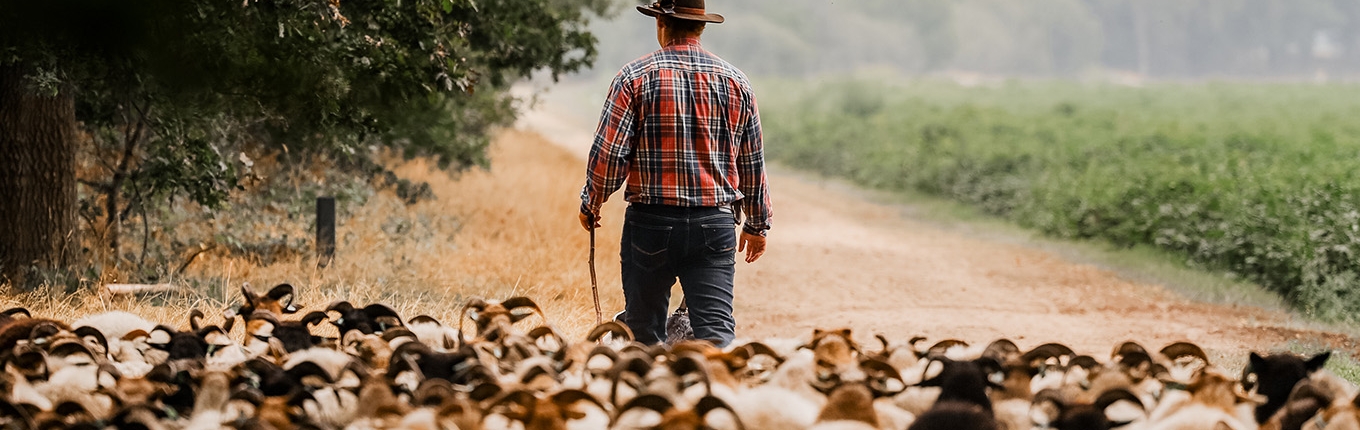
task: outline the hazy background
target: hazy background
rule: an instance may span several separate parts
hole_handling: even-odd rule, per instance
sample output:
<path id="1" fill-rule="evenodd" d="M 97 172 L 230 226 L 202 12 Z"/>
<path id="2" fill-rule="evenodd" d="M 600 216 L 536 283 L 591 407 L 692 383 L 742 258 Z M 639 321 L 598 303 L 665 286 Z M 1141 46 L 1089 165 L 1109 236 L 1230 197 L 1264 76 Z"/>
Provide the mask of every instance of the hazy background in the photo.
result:
<path id="1" fill-rule="evenodd" d="M 1351 80 L 1360 75 L 1360 0 L 751 0 L 733 1 L 711 0 L 707 9 L 725 15 L 728 23 L 710 26 L 704 37 L 706 47 L 755 76 L 801 77 L 868 70 L 897 72 L 906 75 L 975 73 L 984 75 L 1134 79 L 1264 78 L 1298 80 Z M 600 40 L 600 56 L 596 72 L 611 74 L 621 65 L 656 48 L 652 21 L 628 7 L 611 20 L 597 21 L 592 29 Z"/>

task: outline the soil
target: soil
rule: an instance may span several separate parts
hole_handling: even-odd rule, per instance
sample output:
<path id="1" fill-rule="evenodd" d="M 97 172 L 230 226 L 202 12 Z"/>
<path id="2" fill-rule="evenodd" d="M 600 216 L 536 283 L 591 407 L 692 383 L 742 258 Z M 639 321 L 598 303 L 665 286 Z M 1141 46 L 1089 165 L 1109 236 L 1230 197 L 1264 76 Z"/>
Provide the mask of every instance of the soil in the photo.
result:
<path id="1" fill-rule="evenodd" d="M 1316 348 L 1326 346 L 1354 354 L 1356 340 L 1346 335 L 1309 329 L 1288 314 L 1254 307 L 1193 302 L 1159 286 L 1135 282 L 1108 271 L 1010 241 L 991 240 L 913 218 L 909 206 L 880 202 L 845 186 L 774 167 L 769 178 L 775 216 L 765 256 L 753 264 L 738 262 L 736 319 L 740 338 L 805 337 L 815 328 L 851 327 L 862 343 L 878 332 L 898 341 L 919 335 L 934 341 L 952 337 L 976 344 L 1007 337 L 1024 349 L 1048 342 L 1062 342 L 1080 353 L 1102 356 L 1127 339 L 1155 349 L 1175 341 L 1193 341 L 1215 355 L 1241 364 L 1248 350 L 1266 352 L 1293 344 Z M 567 112 L 544 103 L 521 118 L 520 128 L 537 131 L 576 155 L 582 171 L 595 124 L 583 114 Z M 617 256 L 607 255 L 599 263 L 602 270 L 617 270 Z M 612 196 L 613 219 L 618 220 L 620 193 Z M 607 210 L 605 229 L 618 229 Z"/>

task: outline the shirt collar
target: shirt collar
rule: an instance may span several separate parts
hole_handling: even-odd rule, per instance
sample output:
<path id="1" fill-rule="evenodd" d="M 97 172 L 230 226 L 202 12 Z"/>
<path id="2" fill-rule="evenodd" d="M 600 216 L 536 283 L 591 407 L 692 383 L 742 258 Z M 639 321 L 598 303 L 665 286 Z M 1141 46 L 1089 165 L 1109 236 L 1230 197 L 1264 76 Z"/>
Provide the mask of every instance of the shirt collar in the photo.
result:
<path id="1" fill-rule="evenodd" d="M 699 37 L 685 37 L 683 38 L 672 39 L 666 46 L 668 48 L 672 47 L 691 46 L 701 46 Z"/>

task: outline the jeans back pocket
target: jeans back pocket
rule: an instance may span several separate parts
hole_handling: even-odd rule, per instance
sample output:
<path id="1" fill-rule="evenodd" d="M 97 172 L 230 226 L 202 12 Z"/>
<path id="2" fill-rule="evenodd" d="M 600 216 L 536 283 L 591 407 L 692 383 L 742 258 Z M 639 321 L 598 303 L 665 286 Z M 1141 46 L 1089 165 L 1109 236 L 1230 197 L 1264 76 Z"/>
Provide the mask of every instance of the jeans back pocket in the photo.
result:
<path id="1" fill-rule="evenodd" d="M 652 271 L 662 268 L 668 261 L 670 242 L 673 226 L 666 226 L 650 225 L 628 220 L 625 225 L 631 230 L 629 236 L 629 246 L 632 263 L 643 270 Z"/>
<path id="2" fill-rule="evenodd" d="M 735 251 L 737 244 L 736 228 L 731 224 L 720 224 L 704 224 L 701 226 L 703 233 L 705 244 L 709 251 L 717 253 L 731 253 Z"/>

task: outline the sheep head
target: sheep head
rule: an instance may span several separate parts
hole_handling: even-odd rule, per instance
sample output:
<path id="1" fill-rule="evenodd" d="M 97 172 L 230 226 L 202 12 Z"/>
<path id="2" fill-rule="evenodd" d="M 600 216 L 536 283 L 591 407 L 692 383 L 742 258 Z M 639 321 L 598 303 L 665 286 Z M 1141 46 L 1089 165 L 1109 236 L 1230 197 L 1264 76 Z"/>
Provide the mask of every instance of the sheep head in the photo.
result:
<path id="1" fill-rule="evenodd" d="M 237 313 L 247 317 L 258 311 L 266 311 L 278 317 L 298 312 L 303 306 L 293 304 L 296 294 L 295 289 L 292 285 L 284 283 L 276 286 L 262 296 L 255 292 L 247 285 L 242 285 L 241 290 L 244 302 L 240 307 Z"/>
<path id="2" fill-rule="evenodd" d="M 1325 351 L 1306 359 L 1290 353 L 1273 354 L 1264 357 L 1254 352 L 1250 353 L 1248 366 L 1244 368 L 1241 378 L 1243 388 L 1249 391 L 1253 390 L 1266 398 L 1264 403 L 1257 406 L 1255 414 L 1258 422 L 1265 422 L 1283 406 L 1290 393 L 1298 383 L 1313 373 L 1323 368 L 1331 355 L 1331 351 Z"/>
<path id="3" fill-rule="evenodd" d="M 980 357 L 974 360 L 956 361 L 943 356 L 932 356 L 923 370 L 923 377 L 918 386 L 942 388 L 938 402 L 955 401 L 977 405 L 991 411 L 991 402 L 986 393 L 986 388 L 1005 388 L 1000 384 L 1004 379 L 1003 366 L 990 357 Z"/>
<path id="4" fill-rule="evenodd" d="M 355 308 L 350 302 L 341 300 L 334 302 L 327 306 L 326 312 L 336 312 L 339 316 L 331 322 L 339 331 L 343 335 L 351 331 L 356 330 L 364 334 L 380 334 L 391 328 L 401 327 L 404 325 L 400 316 L 395 310 L 386 305 L 374 303 L 361 308 Z"/>
<path id="5" fill-rule="evenodd" d="M 1231 414 L 1236 406 L 1241 403 L 1253 403 L 1258 404 L 1265 403 L 1265 397 L 1244 392 L 1238 381 L 1216 369 L 1211 367 L 1198 371 L 1186 387 L 1193 400 L 1205 405 L 1222 410 Z"/>
<path id="6" fill-rule="evenodd" d="M 544 317 L 540 307 L 531 299 L 524 297 L 513 297 L 502 301 L 492 300 L 472 299 L 464 306 L 459 324 L 459 336 L 463 336 L 463 321 L 469 319 L 474 322 L 478 332 L 478 338 L 493 341 L 513 332 L 513 324 L 535 314 Z"/>
<path id="7" fill-rule="evenodd" d="M 536 394 L 527 390 L 517 390 L 505 394 L 490 403 L 488 410 L 499 413 L 512 420 L 521 422 L 526 430 L 565 430 L 569 421 L 583 418 L 587 415 L 574 408 L 578 403 L 585 402 L 595 406 L 603 411 L 607 411 L 604 405 L 588 393 L 579 390 L 569 389 L 546 396 Z"/>
<path id="8" fill-rule="evenodd" d="M 744 426 L 733 408 L 720 398 L 712 396 L 706 396 L 698 400 L 692 410 L 678 410 L 672 401 L 662 396 L 654 394 L 645 394 L 637 397 L 620 407 L 614 416 L 611 426 L 615 425 L 624 414 L 635 409 L 646 409 L 656 412 L 662 416 L 660 423 L 648 429 L 653 430 L 708 430 L 713 428 L 708 424 L 708 414 L 718 410 L 724 410 L 729 412 L 736 428 L 744 430 Z"/>
<path id="9" fill-rule="evenodd" d="M 1141 401 L 1133 392 L 1120 388 L 1104 392 L 1092 403 L 1077 403 L 1064 398 L 1059 390 L 1049 389 L 1043 390 L 1036 394 L 1031 407 L 1030 417 L 1038 427 L 1060 430 L 1105 430 L 1124 427 L 1137 419 L 1133 417 L 1128 417 L 1134 419 L 1112 418 L 1110 407 L 1125 402 L 1141 412 L 1145 407 Z"/>
<path id="10" fill-rule="evenodd" d="M 859 348 L 853 339 L 851 328 L 842 329 L 830 330 L 814 329 L 812 340 L 802 347 L 813 351 L 819 373 L 839 373 L 855 367 Z"/>

